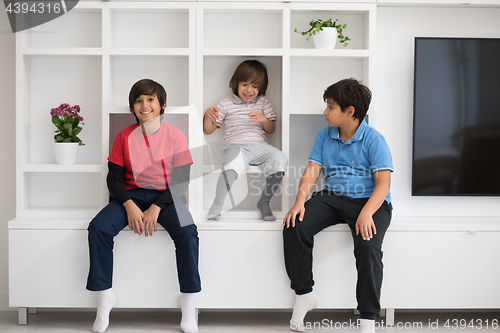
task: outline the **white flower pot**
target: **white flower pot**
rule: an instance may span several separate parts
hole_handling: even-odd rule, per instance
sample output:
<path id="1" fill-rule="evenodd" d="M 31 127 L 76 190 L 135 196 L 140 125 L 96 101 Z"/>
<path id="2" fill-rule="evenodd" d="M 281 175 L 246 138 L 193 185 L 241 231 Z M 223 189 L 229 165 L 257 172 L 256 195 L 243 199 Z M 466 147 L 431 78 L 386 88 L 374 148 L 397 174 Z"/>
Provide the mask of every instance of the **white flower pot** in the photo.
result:
<path id="1" fill-rule="evenodd" d="M 75 164 L 77 159 L 79 146 L 79 142 L 73 143 L 74 142 L 68 143 L 60 143 L 54 142 L 54 151 L 56 160 L 58 164 L 64 165 L 68 165 Z"/>
<path id="2" fill-rule="evenodd" d="M 335 27 L 323 27 L 323 30 L 319 32 L 312 36 L 313 42 L 316 49 L 334 49 L 335 46 L 338 38 L 338 35 L 337 31 Z"/>

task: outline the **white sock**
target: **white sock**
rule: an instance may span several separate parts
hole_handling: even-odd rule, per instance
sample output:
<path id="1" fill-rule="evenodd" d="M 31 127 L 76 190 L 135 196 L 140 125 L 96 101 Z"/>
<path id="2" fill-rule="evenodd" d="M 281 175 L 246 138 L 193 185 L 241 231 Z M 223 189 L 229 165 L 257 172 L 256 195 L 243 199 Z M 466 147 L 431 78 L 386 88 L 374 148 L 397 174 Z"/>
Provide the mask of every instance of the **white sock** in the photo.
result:
<path id="1" fill-rule="evenodd" d="M 195 300 L 196 293 L 181 293 L 179 300 L 179 306 L 181 307 L 182 317 L 180 325 L 181 329 L 184 333 L 194 333 L 198 332 L 198 327 L 196 319 Z"/>
<path id="2" fill-rule="evenodd" d="M 102 291 L 98 291 L 98 298 L 97 315 L 95 321 L 93 325 L 93 332 L 98 333 L 103 333 L 107 328 L 109 324 L 109 316 L 111 309 L 115 306 L 117 302 L 117 298 L 112 289 L 112 288 Z"/>
<path id="3" fill-rule="evenodd" d="M 375 333 L 375 322 L 374 320 L 366 319 L 359 319 L 359 322 L 358 322 L 360 330 L 360 333 Z"/>
<path id="4" fill-rule="evenodd" d="M 303 322 L 307 312 L 317 307 L 319 302 L 319 298 L 312 292 L 306 294 L 302 295 L 296 295 L 296 298 L 293 310 L 292 317 L 290 321 L 290 328 L 295 331 L 300 332 L 305 332 L 305 327 Z"/>

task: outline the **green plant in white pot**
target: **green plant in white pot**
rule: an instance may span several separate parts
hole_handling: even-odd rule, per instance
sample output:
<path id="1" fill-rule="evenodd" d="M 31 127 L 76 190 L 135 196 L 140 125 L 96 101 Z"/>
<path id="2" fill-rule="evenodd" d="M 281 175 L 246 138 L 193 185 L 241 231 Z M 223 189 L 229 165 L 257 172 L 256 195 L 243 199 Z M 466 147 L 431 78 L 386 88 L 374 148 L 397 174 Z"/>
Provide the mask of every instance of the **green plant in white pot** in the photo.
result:
<path id="1" fill-rule="evenodd" d="M 304 32 L 300 32 L 295 29 L 294 31 L 306 37 L 307 41 L 311 36 L 313 39 L 313 43 L 317 49 L 333 49 L 335 46 L 338 37 L 340 43 L 345 47 L 351 39 L 343 34 L 343 31 L 348 24 L 339 24 L 337 18 L 333 22 L 331 18 L 325 21 L 321 19 L 309 21 L 310 29 Z"/>

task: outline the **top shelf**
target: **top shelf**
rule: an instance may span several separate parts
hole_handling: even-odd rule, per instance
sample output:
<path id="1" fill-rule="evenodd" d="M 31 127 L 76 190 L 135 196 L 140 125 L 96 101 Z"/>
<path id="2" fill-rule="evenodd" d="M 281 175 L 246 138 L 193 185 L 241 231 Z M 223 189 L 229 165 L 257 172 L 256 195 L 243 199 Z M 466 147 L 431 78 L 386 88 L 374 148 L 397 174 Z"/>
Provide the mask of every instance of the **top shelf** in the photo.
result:
<path id="1" fill-rule="evenodd" d="M 19 33 L 17 35 L 22 38 L 22 42 L 23 48 L 98 48 L 102 47 L 102 13 L 99 9 L 89 10 L 78 10 L 74 9 L 70 12 L 44 24 L 37 26 Z"/>
<path id="2" fill-rule="evenodd" d="M 284 49 L 313 49 L 312 41 L 307 42 L 304 36 L 294 32 L 296 27 L 299 31 L 306 30 L 311 19 L 322 18 L 338 18 L 340 23 L 348 23 L 344 33 L 352 39 L 347 49 L 354 50 L 368 50 L 368 34 L 371 17 L 376 8 L 375 0 L 371 3 L 352 1 L 340 3 L 304 2 L 282 3 L 262 1 L 257 11 L 253 4 L 241 1 L 231 2 L 120 2 L 111 3 L 93 2 L 80 2 L 73 10 L 51 21 L 19 33 L 24 55 L 100 55 L 109 52 L 110 55 L 189 55 L 189 51 L 195 47 L 195 25 L 202 34 L 202 46 L 206 55 L 242 54 L 248 51 L 245 55 L 282 55 Z M 260 22 L 249 36 L 240 22 Z"/>
<path id="3" fill-rule="evenodd" d="M 23 48 L 99 48 L 103 47 L 110 48 L 159 48 L 189 48 L 190 21 L 194 21 L 194 4 L 170 3 L 126 3 L 122 4 L 84 3 L 80 2 L 75 8 L 66 14 L 44 24 L 26 30 L 21 33 Z"/>

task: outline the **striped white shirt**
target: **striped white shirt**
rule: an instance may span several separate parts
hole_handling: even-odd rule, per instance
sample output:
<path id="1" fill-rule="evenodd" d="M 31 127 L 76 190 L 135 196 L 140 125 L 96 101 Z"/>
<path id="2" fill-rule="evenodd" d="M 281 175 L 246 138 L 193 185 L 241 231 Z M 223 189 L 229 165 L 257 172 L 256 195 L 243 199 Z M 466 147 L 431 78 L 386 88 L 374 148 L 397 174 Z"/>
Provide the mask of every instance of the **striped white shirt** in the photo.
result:
<path id="1" fill-rule="evenodd" d="M 223 121 L 225 122 L 225 127 L 224 144 L 235 143 L 267 143 L 265 132 L 262 123 L 253 121 L 250 117 L 249 112 L 254 111 L 262 114 L 272 121 L 276 121 L 276 114 L 267 96 L 259 96 L 249 102 L 245 102 L 239 97 L 233 94 L 233 97 L 221 100 L 217 106 L 220 111 L 218 119 L 214 122 L 216 126 L 220 127 Z"/>

